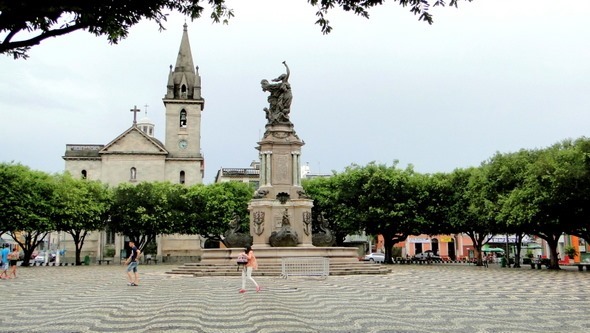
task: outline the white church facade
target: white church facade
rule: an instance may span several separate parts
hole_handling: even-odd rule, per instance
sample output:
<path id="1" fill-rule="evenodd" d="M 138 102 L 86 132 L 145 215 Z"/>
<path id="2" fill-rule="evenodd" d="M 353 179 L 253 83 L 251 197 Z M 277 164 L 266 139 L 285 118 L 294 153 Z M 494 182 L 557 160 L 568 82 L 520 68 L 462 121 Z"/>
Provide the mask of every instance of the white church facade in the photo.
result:
<path id="1" fill-rule="evenodd" d="M 104 145 L 88 144 L 67 144 L 64 156 L 66 171 L 76 177 L 100 181 L 111 186 L 116 186 L 122 183 L 137 183 L 145 181 L 165 181 L 189 185 L 202 183 L 204 175 L 204 159 L 201 149 L 201 114 L 204 108 L 204 100 L 201 94 L 201 78 L 193 62 L 186 24 L 185 24 L 175 67 L 170 66 L 164 99 L 166 128 L 164 143 L 155 137 L 154 124 L 146 117 L 137 122 L 138 107 L 133 107 L 133 124 L 110 142 Z M 201 238 L 195 235 L 168 235 L 157 238 L 157 256 L 165 260 L 176 261 L 194 260 L 201 253 Z M 120 258 L 125 239 L 118 235 L 109 235 L 104 232 L 93 232 L 87 239 L 83 248 L 83 255 L 88 255 L 92 258 L 101 259 L 106 256 L 106 249 L 115 248 L 115 258 Z M 73 255 L 73 244 L 64 238 L 68 257 Z"/>

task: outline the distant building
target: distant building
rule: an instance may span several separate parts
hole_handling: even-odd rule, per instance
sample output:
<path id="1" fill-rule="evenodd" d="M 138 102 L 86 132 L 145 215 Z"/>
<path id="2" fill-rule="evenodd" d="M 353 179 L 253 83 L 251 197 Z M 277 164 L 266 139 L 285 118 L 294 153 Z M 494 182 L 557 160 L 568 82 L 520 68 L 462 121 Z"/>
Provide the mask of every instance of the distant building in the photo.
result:
<path id="1" fill-rule="evenodd" d="M 304 179 L 309 179 L 321 177 L 330 177 L 333 175 L 331 174 L 323 174 L 317 173 L 315 174 L 311 172 L 311 167 L 310 169 L 309 163 L 305 163 L 307 164 L 301 166 L 301 178 Z"/>
<path id="2" fill-rule="evenodd" d="M 191 185 L 202 183 L 204 175 L 204 157 L 201 151 L 201 116 L 205 102 L 201 94 L 201 78 L 194 64 L 185 23 L 175 66 L 170 65 L 168 77 L 162 80 L 166 87 L 163 102 L 165 109 L 166 125 L 163 142 L 155 137 L 154 125 L 146 116 L 137 122 L 137 113 L 141 111 L 135 107 L 130 111 L 134 113 L 131 126 L 110 142 L 106 144 L 67 144 L 64 156 L 66 170 L 76 177 L 92 180 L 98 180 L 111 186 L 127 183 L 135 184 L 144 181 L 168 181 L 172 183 Z M 169 235 L 157 237 L 157 252 L 153 254 L 171 261 L 179 261 L 194 260 L 201 252 L 200 236 L 196 235 Z M 126 238 L 107 232 L 94 232 L 87 237 L 83 250 L 83 255 L 87 254 L 91 257 L 103 258 L 114 249 L 116 258 L 121 256 L 126 245 Z M 63 244 L 68 250 L 73 249 L 72 240 L 63 239 Z"/>
<path id="3" fill-rule="evenodd" d="M 260 177 L 260 161 L 252 161 L 249 168 L 221 168 L 219 169 L 215 178 L 215 183 L 234 181 L 242 182 L 250 184 L 255 190 L 259 187 Z"/>

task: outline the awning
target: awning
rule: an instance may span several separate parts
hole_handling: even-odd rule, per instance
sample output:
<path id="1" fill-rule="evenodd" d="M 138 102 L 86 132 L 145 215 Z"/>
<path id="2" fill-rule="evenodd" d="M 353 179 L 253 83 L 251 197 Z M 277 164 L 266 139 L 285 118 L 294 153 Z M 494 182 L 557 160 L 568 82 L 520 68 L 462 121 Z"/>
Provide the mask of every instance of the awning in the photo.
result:
<path id="1" fill-rule="evenodd" d="M 483 253 L 484 252 L 505 252 L 505 250 L 501 248 L 493 247 L 495 248 L 486 248 L 484 249 L 482 248 Z"/>

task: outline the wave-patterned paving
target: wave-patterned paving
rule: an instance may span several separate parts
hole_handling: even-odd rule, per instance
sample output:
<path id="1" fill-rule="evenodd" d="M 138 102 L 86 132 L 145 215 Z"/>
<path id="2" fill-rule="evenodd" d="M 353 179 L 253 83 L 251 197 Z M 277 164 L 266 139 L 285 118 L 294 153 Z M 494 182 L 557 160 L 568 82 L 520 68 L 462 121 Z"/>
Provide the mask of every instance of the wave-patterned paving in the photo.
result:
<path id="1" fill-rule="evenodd" d="M 325 279 L 303 278 L 283 279 L 271 277 L 256 277 L 264 289 L 257 294 L 250 283 L 248 293 L 238 294 L 241 281 L 238 277 L 193 277 L 164 274 L 170 266 L 140 266 L 142 280 L 139 287 L 127 286 L 123 266 L 45 267 L 20 268 L 18 279 L 0 280 L 0 292 L 3 308 L 0 312 L 0 332 L 266 332 L 562 332 L 590 332 L 590 273 L 573 270 L 555 271 L 501 268 L 494 266 L 488 268 L 460 265 L 393 265 L 393 273 L 386 275 L 331 276 Z"/>

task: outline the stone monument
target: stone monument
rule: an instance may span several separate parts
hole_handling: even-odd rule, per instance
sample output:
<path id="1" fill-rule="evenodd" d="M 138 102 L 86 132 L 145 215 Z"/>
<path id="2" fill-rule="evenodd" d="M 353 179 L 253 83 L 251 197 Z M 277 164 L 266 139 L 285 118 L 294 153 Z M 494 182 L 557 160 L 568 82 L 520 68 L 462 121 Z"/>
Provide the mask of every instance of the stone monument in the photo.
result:
<path id="1" fill-rule="evenodd" d="M 293 98 L 289 81 L 290 73 L 289 67 L 283 62 L 287 72 L 279 76 L 270 83 L 267 79 L 261 81 L 262 91 L 270 93 L 268 98 L 269 106 L 264 108 L 267 120 L 265 132 L 257 147 L 260 155 L 260 186 L 250 203 L 249 208 L 251 220 L 250 232 L 253 237 L 253 246 L 257 248 L 270 246 L 277 247 L 312 246 L 311 213 L 313 201 L 306 196 L 301 185 L 300 162 L 301 147 L 305 144 L 297 135 L 289 118 L 291 102 Z"/>
<path id="2" fill-rule="evenodd" d="M 356 247 L 332 247 L 334 240 L 333 236 L 326 228 L 326 221 L 322 222 L 323 232 L 313 239 L 312 230 L 312 214 L 313 200 L 307 197 L 301 185 L 300 162 L 301 147 L 305 144 L 297 135 L 289 116 L 292 98 L 289 67 L 283 62 L 287 72 L 270 81 L 266 80 L 261 81 L 262 90 L 269 93 L 268 101 L 269 106 L 264 108 L 267 120 L 265 132 L 257 147 L 260 155 L 260 185 L 249 204 L 251 244 L 255 251 L 260 268 L 255 274 L 268 275 L 281 275 L 281 263 L 284 258 L 296 258 L 302 262 L 310 258 L 329 258 L 330 274 L 382 274 L 390 271 L 378 265 L 370 265 L 359 261 Z M 239 254 L 243 252 L 243 242 L 250 240 L 247 235 L 240 233 L 236 225 L 225 235 L 230 248 L 205 249 L 200 263 L 188 263 L 168 273 L 175 274 L 191 274 L 195 276 L 214 275 L 240 275 L 235 269 L 235 260 Z M 313 242 L 319 245 L 314 247 Z"/>

